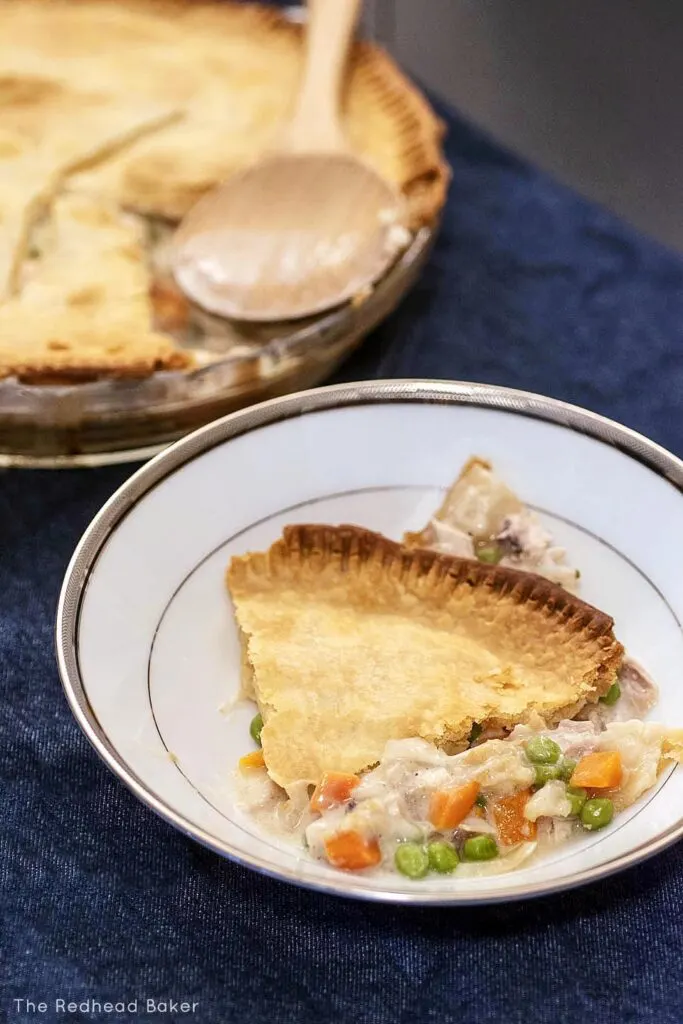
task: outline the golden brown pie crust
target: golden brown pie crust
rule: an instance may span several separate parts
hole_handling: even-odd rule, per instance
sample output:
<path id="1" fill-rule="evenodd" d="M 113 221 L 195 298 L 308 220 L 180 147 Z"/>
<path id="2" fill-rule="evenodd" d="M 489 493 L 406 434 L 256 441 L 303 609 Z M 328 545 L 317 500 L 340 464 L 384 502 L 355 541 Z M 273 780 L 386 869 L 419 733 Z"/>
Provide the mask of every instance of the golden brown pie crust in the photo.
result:
<path id="1" fill-rule="evenodd" d="M 464 744 L 474 722 L 507 730 L 537 712 L 550 724 L 577 713 L 587 702 L 596 701 L 610 687 L 622 662 L 623 648 L 614 636 L 612 619 L 542 577 L 420 549 L 409 549 L 358 526 L 290 526 L 269 551 L 233 558 L 226 575 L 239 627 L 246 637 L 253 686 L 265 724 L 261 739 L 270 776 L 285 787 L 301 779 L 315 782 L 324 770 L 359 771 L 380 759 L 386 740 L 418 735 L 454 750 Z"/>
<path id="2" fill-rule="evenodd" d="M 473 456 L 466 462 L 458 476 L 447 492 L 440 506 L 423 529 L 417 532 L 406 532 L 403 537 L 403 544 L 409 547 L 421 547 L 428 548 L 437 541 L 433 524 L 433 520 L 449 521 L 449 510 L 453 493 L 461 482 L 471 470 L 479 468 L 489 471 L 493 468 L 489 461 L 477 456 Z M 517 502 L 521 510 L 521 502 Z"/>
<path id="3" fill-rule="evenodd" d="M 9 276 L 13 300 L 21 299 L 21 267 L 32 227 L 62 186 L 140 215 L 179 220 L 205 191 L 258 156 L 291 109 L 302 64 L 302 30 L 276 9 L 256 4 L 197 0 L 5 0 L 0 7 L 0 127 L 36 150 L 21 155 L 32 185 L 24 200 L 25 215 L 15 214 L 13 251 L 0 255 L 0 271 Z M 389 57 L 375 46 L 361 41 L 354 48 L 345 101 L 347 129 L 354 148 L 405 193 L 413 227 L 433 222 L 443 205 L 449 174 L 442 152 L 443 125 L 419 91 L 404 76 Z M 129 332 L 112 361 L 112 339 L 84 317 L 72 319 L 73 335 L 65 339 L 62 329 L 25 343 L 32 321 L 32 311 L 15 336 L 3 333 L 0 375 L 86 377 L 93 374 L 137 375 L 186 364 L 189 357 L 148 325 L 141 333 Z M 78 148 L 79 112 L 98 124 L 99 158 L 89 148 L 90 129 L 83 128 L 83 154 Z M 3 181 L 12 171 L 0 140 L 0 217 L 3 209 Z M 18 206 L 8 179 L 5 205 Z M 111 119 L 111 145 L 105 129 Z M 19 320 L 23 314 L 19 307 L 11 314 Z M 142 113 L 149 107 L 149 129 Z"/>

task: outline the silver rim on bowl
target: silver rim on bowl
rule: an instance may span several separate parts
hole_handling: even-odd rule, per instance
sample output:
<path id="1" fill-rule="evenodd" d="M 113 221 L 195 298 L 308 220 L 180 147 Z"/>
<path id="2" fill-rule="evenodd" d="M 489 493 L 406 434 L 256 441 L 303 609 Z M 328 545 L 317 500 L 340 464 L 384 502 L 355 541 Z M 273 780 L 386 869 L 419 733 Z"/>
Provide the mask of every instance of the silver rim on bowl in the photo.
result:
<path id="1" fill-rule="evenodd" d="M 467 904 L 500 902 L 547 894 L 594 881 L 638 863 L 668 847 L 683 836 L 683 819 L 654 839 L 606 863 L 554 882 L 505 887 L 493 893 L 456 891 L 452 894 L 380 889 L 349 889 L 345 876 L 327 882 L 303 880 L 293 869 L 276 869 L 263 858 L 244 854 L 219 838 L 199 828 L 167 804 L 134 773 L 111 744 L 90 705 L 79 667 L 78 646 L 80 607 L 89 576 L 109 536 L 131 508 L 164 479 L 196 457 L 229 440 L 263 426 L 305 414 L 343 406 L 397 402 L 482 406 L 555 423 L 613 446 L 664 477 L 683 493 L 683 461 L 634 431 L 604 417 L 553 399 L 492 385 L 422 380 L 394 380 L 366 382 L 325 387 L 277 399 L 233 413 L 192 433 L 163 452 L 136 473 L 112 496 L 87 529 L 69 564 L 61 592 L 56 621 L 56 646 L 59 669 L 66 696 L 77 722 L 103 761 L 142 801 L 172 825 L 218 853 L 269 876 L 329 893 L 364 899 L 411 904 Z"/>

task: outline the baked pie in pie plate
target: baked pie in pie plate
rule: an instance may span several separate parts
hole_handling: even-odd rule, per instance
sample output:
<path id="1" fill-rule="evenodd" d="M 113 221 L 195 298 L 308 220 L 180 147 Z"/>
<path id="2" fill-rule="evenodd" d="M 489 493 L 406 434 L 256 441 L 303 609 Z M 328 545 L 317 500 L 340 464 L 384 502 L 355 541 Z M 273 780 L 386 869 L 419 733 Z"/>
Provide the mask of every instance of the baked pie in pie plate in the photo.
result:
<path id="1" fill-rule="evenodd" d="M 71 710 L 98 753 L 139 798 L 186 834 L 242 864 L 293 883 L 361 898 L 420 903 L 473 903 L 526 897 L 599 879 L 661 850 L 683 835 L 682 731 L 683 583 L 670 547 L 683 515 L 683 465 L 675 457 L 622 426 L 553 400 L 485 385 L 390 381 L 317 389 L 246 409 L 201 429 L 161 454 L 123 486 L 92 523 L 69 566 L 60 602 L 56 649 Z"/>
<path id="2" fill-rule="evenodd" d="M 147 454 L 225 412 L 318 383 L 396 306 L 425 263 L 444 201 L 449 175 L 441 149 L 443 126 L 423 96 L 377 46 L 358 41 L 353 52 L 344 99 L 346 126 L 353 148 L 404 194 L 409 223 L 395 232 L 396 258 L 386 275 L 366 293 L 334 311 L 305 320 L 254 326 L 210 316 L 187 301 L 171 280 L 165 250 L 177 222 L 206 191 L 259 156 L 291 110 L 302 65 L 302 29 L 274 7 L 250 3 L 171 0 L 7 0 L 0 9 L 0 453 L 4 463 L 55 464 L 131 458 Z"/>

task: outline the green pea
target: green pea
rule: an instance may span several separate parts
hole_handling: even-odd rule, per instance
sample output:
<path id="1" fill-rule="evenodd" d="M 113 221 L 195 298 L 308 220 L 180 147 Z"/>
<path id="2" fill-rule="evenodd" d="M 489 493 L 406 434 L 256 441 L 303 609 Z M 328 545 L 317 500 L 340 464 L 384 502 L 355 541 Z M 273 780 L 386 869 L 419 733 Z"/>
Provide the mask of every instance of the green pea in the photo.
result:
<path id="1" fill-rule="evenodd" d="M 429 869 L 429 856 L 424 847 L 414 842 L 401 842 L 397 848 L 394 856 L 395 866 L 400 873 L 412 879 L 419 879 L 424 877 Z"/>
<path id="2" fill-rule="evenodd" d="M 448 874 L 454 871 L 459 862 L 459 857 L 453 845 L 445 841 L 435 841 L 428 844 L 427 849 L 428 861 L 431 869 L 441 874 Z"/>
<path id="3" fill-rule="evenodd" d="M 579 816 L 587 800 L 587 793 L 585 789 L 577 787 L 573 787 L 569 786 L 566 791 L 566 795 L 571 804 L 571 815 L 575 816 Z"/>
<path id="4" fill-rule="evenodd" d="M 249 731 L 252 738 L 257 745 L 261 747 L 261 733 L 264 723 L 261 715 L 259 712 L 252 720 L 250 724 Z"/>
<path id="5" fill-rule="evenodd" d="M 569 758 L 563 758 L 560 767 L 560 771 L 559 778 L 563 781 L 570 782 L 572 776 L 577 764 L 576 760 Z"/>
<path id="6" fill-rule="evenodd" d="M 478 835 L 465 840 L 462 851 L 463 859 L 469 861 L 481 861 L 493 859 L 498 856 L 498 848 L 494 839 L 489 835 Z"/>
<path id="7" fill-rule="evenodd" d="M 594 798 L 586 801 L 583 806 L 580 817 L 583 825 L 587 830 L 598 830 L 608 825 L 613 820 L 614 808 L 612 801 L 606 798 Z"/>
<path id="8" fill-rule="evenodd" d="M 503 552 L 500 546 L 496 542 L 481 544 L 476 550 L 477 559 L 482 563 L 494 565 L 499 563 L 503 556 Z"/>
<path id="9" fill-rule="evenodd" d="M 487 805 L 487 799 L 484 795 L 480 793 L 475 800 L 475 805 L 481 809 L 485 809 Z"/>
<path id="10" fill-rule="evenodd" d="M 533 765 L 535 774 L 534 785 L 538 787 L 544 786 L 547 782 L 561 778 L 561 765 L 539 764 Z"/>
<path id="11" fill-rule="evenodd" d="M 621 689 L 619 683 L 615 682 L 610 687 L 606 693 L 600 699 L 601 702 L 608 706 L 613 706 L 619 699 L 621 695 Z"/>
<path id="12" fill-rule="evenodd" d="M 561 749 L 557 743 L 548 737 L 540 736 L 534 736 L 525 744 L 525 752 L 527 757 L 532 763 L 539 764 L 556 764 L 559 760 L 561 756 Z"/>

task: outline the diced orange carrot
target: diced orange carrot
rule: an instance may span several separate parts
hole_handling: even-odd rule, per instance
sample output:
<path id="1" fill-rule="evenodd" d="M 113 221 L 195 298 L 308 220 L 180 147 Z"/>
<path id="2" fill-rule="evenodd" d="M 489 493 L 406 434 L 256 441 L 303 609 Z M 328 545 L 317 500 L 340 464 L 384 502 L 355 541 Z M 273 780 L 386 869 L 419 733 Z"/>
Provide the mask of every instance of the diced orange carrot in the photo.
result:
<path id="1" fill-rule="evenodd" d="M 244 756 L 239 759 L 239 767 L 242 771 L 266 767 L 262 750 L 256 750 Z"/>
<path id="2" fill-rule="evenodd" d="M 571 777 L 570 784 L 574 786 L 593 789 L 610 789 L 620 786 L 623 772 L 621 757 L 618 751 L 598 751 L 584 756 L 578 763 Z"/>
<path id="3" fill-rule="evenodd" d="M 350 830 L 340 832 L 325 840 L 325 850 L 328 860 L 333 866 L 348 870 L 360 870 L 374 866 L 381 861 L 381 852 L 376 838 L 367 839 L 356 831 Z"/>
<path id="4" fill-rule="evenodd" d="M 480 783 L 473 781 L 447 791 L 435 791 L 430 798 L 428 818 L 431 823 L 436 829 L 446 830 L 455 828 L 470 812 L 480 791 Z"/>
<path id="5" fill-rule="evenodd" d="M 311 798 L 310 803 L 310 809 L 321 813 L 334 805 L 346 803 L 350 798 L 352 792 L 360 783 L 359 777 L 354 774 L 335 772 L 324 772 Z"/>
<path id="6" fill-rule="evenodd" d="M 488 802 L 500 842 L 504 845 L 511 846 L 526 841 L 533 840 L 536 835 L 536 823 L 528 820 L 524 815 L 526 805 L 531 795 L 531 790 L 522 790 L 513 795 Z"/>

